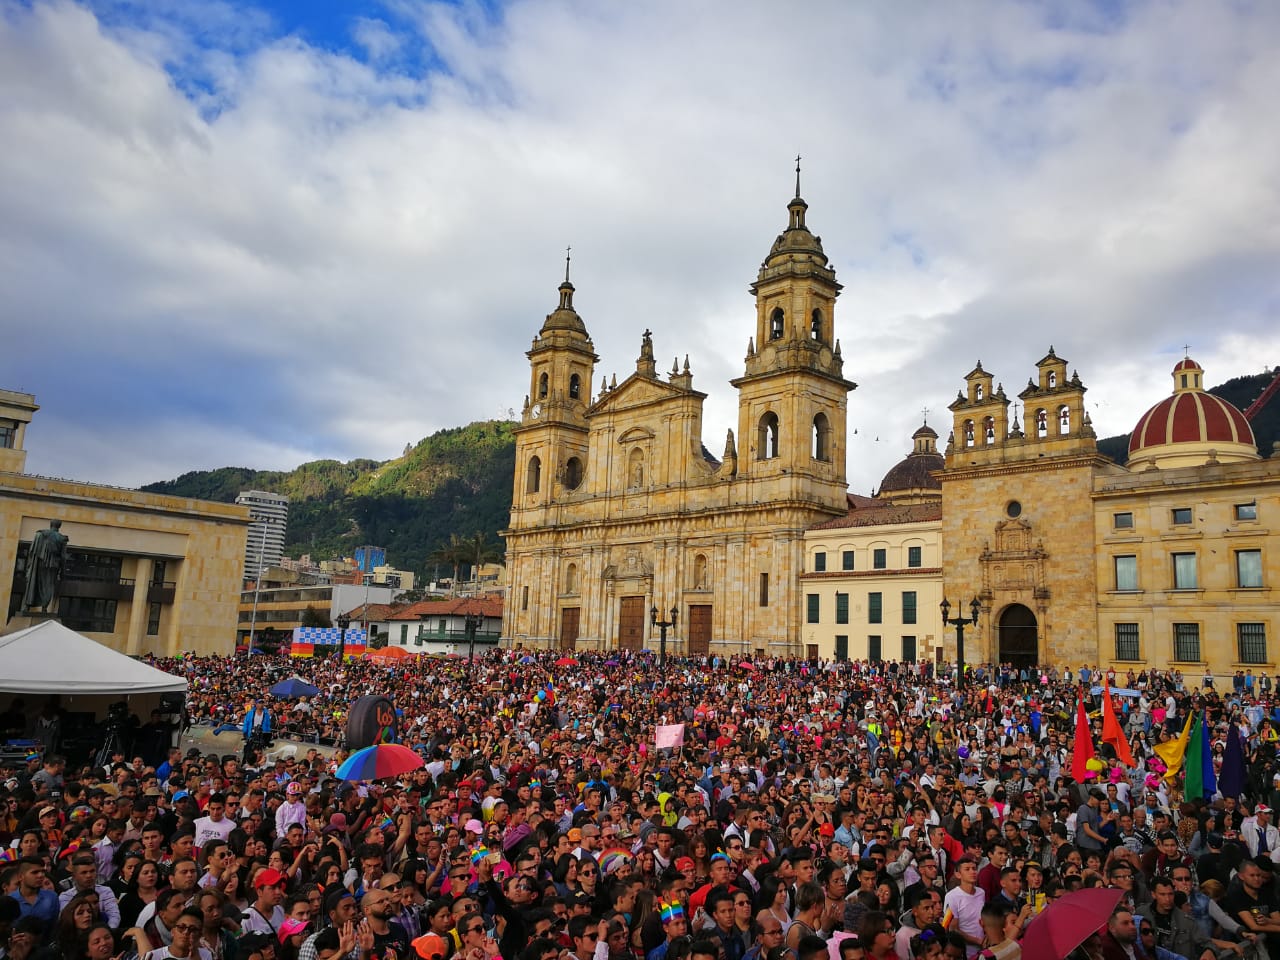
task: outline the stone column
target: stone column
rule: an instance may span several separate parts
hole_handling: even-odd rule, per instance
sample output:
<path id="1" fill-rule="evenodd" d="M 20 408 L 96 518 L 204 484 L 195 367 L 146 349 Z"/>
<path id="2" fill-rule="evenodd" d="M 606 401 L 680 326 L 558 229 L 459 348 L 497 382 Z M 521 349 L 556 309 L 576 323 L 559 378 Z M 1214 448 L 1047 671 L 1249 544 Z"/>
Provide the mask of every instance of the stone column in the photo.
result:
<path id="1" fill-rule="evenodd" d="M 149 605 L 147 598 L 153 570 L 153 559 L 146 557 L 139 557 L 136 563 L 134 590 L 130 612 L 126 651 L 129 656 L 139 656 L 142 652 L 148 619 Z"/>

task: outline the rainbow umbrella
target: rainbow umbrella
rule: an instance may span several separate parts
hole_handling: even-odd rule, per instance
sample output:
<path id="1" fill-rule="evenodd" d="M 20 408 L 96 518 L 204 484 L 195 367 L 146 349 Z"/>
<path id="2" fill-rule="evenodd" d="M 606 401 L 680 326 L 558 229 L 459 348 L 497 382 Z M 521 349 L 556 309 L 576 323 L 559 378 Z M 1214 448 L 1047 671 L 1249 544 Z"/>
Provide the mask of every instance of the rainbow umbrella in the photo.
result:
<path id="1" fill-rule="evenodd" d="M 423 767 L 424 761 L 420 755 L 403 745 L 392 743 L 381 743 L 364 748 L 354 753 L 338 768 L 336 775 L 338 779 L 354 781 L 373 780 L 395 777 Z"/>
<path id="2" fill-rule="evenodd" d="M 633 862 L 633 855 L 630 850 L 624 847 L 615 847 L 607 850 L 602 853 L 599 860 L 601 873 L 608 876 L 615 872 L 621 864 Z"/>

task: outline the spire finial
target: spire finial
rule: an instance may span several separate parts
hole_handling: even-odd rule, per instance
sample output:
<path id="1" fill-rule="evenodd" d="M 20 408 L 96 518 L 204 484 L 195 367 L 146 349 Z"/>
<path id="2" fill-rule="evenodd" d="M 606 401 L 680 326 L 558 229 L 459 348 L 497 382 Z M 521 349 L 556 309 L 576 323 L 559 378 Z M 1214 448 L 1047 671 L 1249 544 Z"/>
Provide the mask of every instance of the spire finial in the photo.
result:
<path id="1" fill-rule="evenodd" d="M 1190 348 L 1189 344 L 1184 344 L 1184 358 L 1189 359 L 1189 350 Z"/>
<path id="2" fill-rule="evenodd" d="M 929 408 L 927 406 L 922 408 L 922 420 L 923 424 L 927 426 L 927 417 L 929 412 Z"/>
<path id="3" fill-rule="evenodd" d="M 798 153 L 796 160 L 796 184 L 795 195 L 798 199 L 801 195 L 800 190 L 800 178 L 801 166 L 800 162 L 802 158 Z"/>
<path id="4" fill-rule="evenodd" d="M 566 246 L 566 265 L 565 282 L 570 283 L 570 258 L 571 246 Z"/>

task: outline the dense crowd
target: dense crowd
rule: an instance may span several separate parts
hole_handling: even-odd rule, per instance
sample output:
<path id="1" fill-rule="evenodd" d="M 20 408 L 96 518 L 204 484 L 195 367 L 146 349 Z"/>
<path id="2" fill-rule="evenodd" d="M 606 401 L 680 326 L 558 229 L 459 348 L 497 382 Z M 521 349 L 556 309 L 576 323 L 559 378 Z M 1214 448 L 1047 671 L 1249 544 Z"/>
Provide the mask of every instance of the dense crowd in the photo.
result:
<path id="1" fill-rule="evenodd" d="M 1076 890 L 1103 886 L 1117 891 L 1118 907 L 1081 935 L 1072 956 L 1090 959 L 1280 957 L 1280 838 L 1271 809 L 1280 801 L 1272 678 L 1242 674 L 1218 684 L 1170 674 L 975 667 L 961 688 L 929 665 L 672 659 L 661 669 L 648 654 L 582 655 L 570 662 L 504 650 L 477 661 L 419 658 L 406 662 L 201 658 L 155 662 L 187 678 L 189 720 L 219 729 L 215 753 L 164 748 L 160 718 L 134 724 L 133 737 L 101 767 L 69 768 L 58 752 L 56 707 L 15 705 L 0 720 L 5 730 L 43 733 L 47 747 L 10 772 L 0 790 L 2 960 L 415 960 L 862 960 L 1015 957 L 1050 903 Z M 353 782 L 336 779 L 347 708 L 365 693 L 389 696 L 399 709 L 399 739 L 422 755 L 425 766 L 396 780 Z M 1154 746 L 1178 734 L 1192 708 L 1207 716 L 1215 762 L 1221 762 L 1232 724 L 1241 732 L 1249 774 L 1240 795 L 1185 799 L 1155 759 Z M 1081 785 L 1070 778 L 1076 706 L 1082 692 L 1100 730 L 1098 682 L 1128 691 L 1113 698 L 1136 763 L 1126 768 L 1100 743 L 1096 779 Z M 320 694 L 289 701 L 270 697 L 271 684 L 294 673 L 316 686 Z M 340 747 L 333 758 L 305 744 L 278 756 L 283 736 Z M 658 729 L 684 724 L 680 746 L 657 749 Z"/>

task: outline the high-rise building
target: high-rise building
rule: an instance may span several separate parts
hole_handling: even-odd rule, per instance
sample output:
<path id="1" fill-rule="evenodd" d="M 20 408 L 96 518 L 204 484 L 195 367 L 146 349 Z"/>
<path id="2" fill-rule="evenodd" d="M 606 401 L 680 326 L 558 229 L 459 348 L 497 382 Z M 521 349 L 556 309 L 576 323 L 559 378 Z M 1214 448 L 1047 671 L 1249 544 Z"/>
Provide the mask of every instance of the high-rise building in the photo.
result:
<path id="1" fill-rule="evenodd" d="M 235 503 L 250 507 L 251 518 L 246 547 L 244 567 L 244 579 L 257 579 L 265 568 L 279 565 L 282 558 L 288 514 L 289 498 L 283 495 L 262 491 L 251 490 L 240 492 Z"/>

